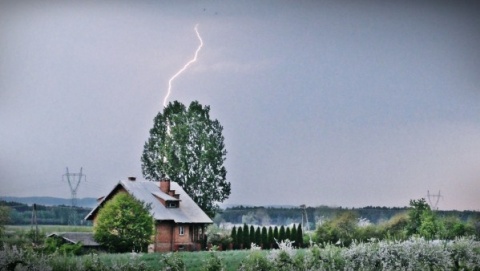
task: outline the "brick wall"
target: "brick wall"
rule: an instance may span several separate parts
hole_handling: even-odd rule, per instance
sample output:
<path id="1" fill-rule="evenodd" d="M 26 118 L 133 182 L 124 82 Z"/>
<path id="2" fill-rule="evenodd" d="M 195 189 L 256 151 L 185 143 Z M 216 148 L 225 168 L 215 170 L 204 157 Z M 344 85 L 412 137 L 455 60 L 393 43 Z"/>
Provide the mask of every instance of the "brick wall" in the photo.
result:
<path id="1" fill-rule="evenodd" d="M 193 237 L 191 235 L 193 234 L 192 229 L 189 224 L 175 224 L 172 222 L 164 222 L 166 221 L 156 224 L 155 251 L 158 252 L 184 250 L 188 251 L 199 250 L 201 245 L 192 242 Z M 180 234 L 180 227 L 183 226 L 184 231 L 182 236 Z"/>

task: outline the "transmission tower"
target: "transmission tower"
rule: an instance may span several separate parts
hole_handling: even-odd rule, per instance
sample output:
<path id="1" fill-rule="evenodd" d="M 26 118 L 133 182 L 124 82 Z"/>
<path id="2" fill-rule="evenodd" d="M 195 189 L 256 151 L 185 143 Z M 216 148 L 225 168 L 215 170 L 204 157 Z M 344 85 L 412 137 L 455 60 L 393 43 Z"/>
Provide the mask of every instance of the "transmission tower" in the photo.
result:
<path id="1" fill-rule="evenodd" d="M 66 173 L 62 176 L 62 180 L 65 181 L 65 177 L 67 180 L 70 188 L 71 194 L 71 220 L 69 224 L 76 224 L 76 211 L 75 207 L 77 207 L 77 191 L 83 177 L 84 178 L 86 182 L 86 175 L 82 173 L 83 168 L 81 168 L 79 173 L 70 173 L 68 167 L 66 169 Z"/>
<path id="2" fill-rule="evenodd" d="M 438 193 L 439 194 L 430 194 L 429 190 L 427 190 L 427 196 L 429 204 L 433 210 L 438 210 L 438 204 L 440 200 L 443 196 L 441 194 L 440 189 Z"/>
<path id="3" fill-rule="evenodd" d="M 309 231 L 309 225 L 307 212 L 305 203 L 299 206 L 303 209 L 302 212 L 302 227 L 304 232 Z"/>

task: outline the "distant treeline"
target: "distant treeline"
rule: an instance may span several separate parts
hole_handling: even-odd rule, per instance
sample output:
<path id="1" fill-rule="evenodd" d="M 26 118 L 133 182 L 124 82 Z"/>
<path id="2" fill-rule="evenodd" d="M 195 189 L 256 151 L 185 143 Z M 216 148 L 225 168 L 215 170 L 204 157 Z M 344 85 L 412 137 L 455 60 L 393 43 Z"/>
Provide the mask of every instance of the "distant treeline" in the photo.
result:
<path id="1" fill-rule="evenodd" d="M 0 201 L 0 206 L 7 206 L 9 209 L 9 218 L 7 224 L 14 225 L 30 225 L 34 219 L 34 208 L 36 211 L 36 222 L 40 225 L 90 225 L 91 223 L 84 220 L 84 218 L 91 210 L 91 208 L 77 207 L 73 207 L 64 205 L 54 206 L 48 206 L 35 204 L 35 206 L 17 202 L 9 201 Z"/>
<path id="2" fill-rule="evenodd" d="M 376 224 L 387 221 L 397 214 L 408 211 L 408 207 L 379 207 L 369 206 L 361 208 L 349 208 L 324 206 L 300 208 L 272 207 L 252 207 L 239 206 L 235 207 L 230 207 L 223 210 L 214 219 L 215 223 L 219 223 L 224 222 L 236 224 L 273 225 L 288 225 L 302 223 L 302 215 L 307 214 L 310 229 L 314 229 L 317 222 L 332 218 L 342 212 L 347 210 L 356 212 L 359 217 L 371 223 Z M 455 211 L 457 210 L 448 211 L 438 210 L 436 212 L 438 216 L 443 217 L 453 216 L 457 217 L 463 221 L 480 217 L 480 212 L 476 211 Z"/>
<path id="3" fill-rule="evenodd" d="M 371 223 L 378 224 L 389 220 L 394 216 L 400 213 L 408 211 L 408 207 L 379 207 L 369 206 L 361 208 L 349 208 L 324 206 L 300 208 L 274 207 L 264 207 L 258 206 L 254 207 L 240 206 L 226 208 L 216 215 L 214 222 L 218 224 L 224 222 L 235 224 L 263 225 L 267 226 L 272 225 L 289 225 L 302 223 L 302 215 L 307 214 L 310 229 L 315 229 L 318 222 L 332 218 L 344 211 L 348 210 L 356 212 L 359 217 Z M 64 205 L 52 206 L 48 206 L 36 204 L 36 216 L 38 224 L 47 225 L 88 225 L 92 224 L 82 219 L 93 209 L 89 208 L 79 207 L 73 207 Z M 10 210 L 9 215 L 10 219 L 8 224 L 15 225 L 30 225 L 32 221 L 33 209 L 33 205 L 10 201 L 4 201 L 0 200 L 0 206 L 8 206 Z M 449 217 L 454 216 L 465 222 L 480 217 L 480 212 L 476 211 L 448 211 L 440 210 L 435 213 L 440 217 Z"/>

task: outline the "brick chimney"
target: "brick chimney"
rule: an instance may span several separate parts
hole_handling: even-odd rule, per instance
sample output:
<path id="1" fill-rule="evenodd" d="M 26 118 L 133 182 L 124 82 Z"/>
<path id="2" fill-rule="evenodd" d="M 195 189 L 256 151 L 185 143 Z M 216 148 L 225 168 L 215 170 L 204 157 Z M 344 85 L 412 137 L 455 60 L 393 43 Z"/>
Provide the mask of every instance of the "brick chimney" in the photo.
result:
<path id="1" fill-rule="evenodd" d="M 170 190 L 170 180 L 166 178 L 162 178 L 160 181 L 160 190 L 165 193 L 168 194 L 169 194 Z"/>

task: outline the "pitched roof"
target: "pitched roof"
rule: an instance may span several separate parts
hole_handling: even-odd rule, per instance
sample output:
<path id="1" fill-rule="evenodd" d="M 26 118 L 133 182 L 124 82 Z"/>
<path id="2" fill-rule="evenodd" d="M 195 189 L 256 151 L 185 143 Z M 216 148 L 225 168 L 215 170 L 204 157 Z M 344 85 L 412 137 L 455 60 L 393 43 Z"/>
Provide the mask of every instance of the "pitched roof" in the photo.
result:
<path id="1" fill-rule="evenodd" d="M 68 242 L 75 244 L 79 242 L 81 242 L 83 246 L 100 246 L 93 238 L 93 233 L 89 232 L 56 232 L 48 235 L 47 237 L 57 236 L 62 238 Z"/>
<path id="2" fill-rule="evenodd" d="M 120 187 L 122 187 L 131 195 L 137 199 L 151 205 L 151 209 L 150 212 L 154 219 L 159 221 L 172 220 L 177 223 L 214 223 L 190 197 L 183 189 L 182 187 L 175 182 L 170 182 L 170 189 L 175 191 L 175 193 L 179 195 L 179 199 L 173 197 L 161 191 L 159 187 L 159 182 L 145 181 L 136 181 L 122 180 L 111 191 L 85 218 L 87 220 L 93 219 L 94 215 L 107 200 L 111 198 Z M 168 208 L 162 204 L 158 198 L 160 198 L 166 201 L 180 201 L 179 208 Z"/>

